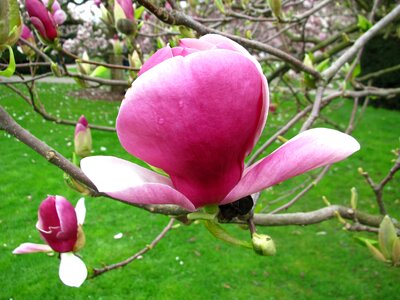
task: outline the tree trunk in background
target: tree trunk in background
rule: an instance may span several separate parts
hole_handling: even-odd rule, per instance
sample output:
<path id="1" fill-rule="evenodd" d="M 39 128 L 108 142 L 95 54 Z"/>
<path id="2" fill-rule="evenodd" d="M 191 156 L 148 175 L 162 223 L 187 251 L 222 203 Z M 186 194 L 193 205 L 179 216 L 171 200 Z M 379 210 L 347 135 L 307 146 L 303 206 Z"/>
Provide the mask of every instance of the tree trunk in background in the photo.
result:
<path id="1" fill-rule="evenodd" d="M 119 69 L 111 69 L 111 79 L 118 80 L 123 80 L 124 78 L 124 71 Z M 112 53 L 109 58 L 109 62 L 112 64 L 118 65 L 122 65 L 123 61 L 123 59 L 122 55 L 116 55 Z M 123 95 L 125 92 L 125 87 L 123 86 L 111 86 L 111 92 Z"/>

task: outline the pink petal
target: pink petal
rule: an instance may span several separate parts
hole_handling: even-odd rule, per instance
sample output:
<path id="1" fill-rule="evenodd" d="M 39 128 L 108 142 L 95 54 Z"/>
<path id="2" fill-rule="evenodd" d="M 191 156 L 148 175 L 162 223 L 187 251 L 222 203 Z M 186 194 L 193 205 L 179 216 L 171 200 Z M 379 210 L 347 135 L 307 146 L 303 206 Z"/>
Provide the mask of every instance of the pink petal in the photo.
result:
<path id="1" fill-rule="evenodd" d="M 77 232 L 78 230 L 77 219 L 74 207 L 62 196 L 48 196 L 41 204 L 39 208 L 39 219 L 37 225 L 37 227 L 42 237 L 51 248 L 57 252 L 67 252 L 72 251 L 77 239 Z"/>
<path id="2" fill-rule="evenodd" d="M 215 50 L 216 46 L 215 45 L 206 41 L 201 39 L 191 38 L 184 38 L 182 39 L 181 39 L 179 44 L 181 47 L 188 48 L 193 48 L 199 50 L 209 50 L 214 48 Z"/>
<path id="3" fill-rule="evenodd" d="M 162 169 L 170 175 L 176 189 L 183 193 L 197 207 L 210 203 L 217 203 L 222 200 L 241 178 L 244 158 L 249 149 L 253 145 L 260 121 L 265 115 L 265 96 L 263 92 L 263 79 L 256 67 L 249 59 L 239 53 L 228 50 L 217 49 L 197 52 L 184 57 L 178 56 L 167 60 L 148 71 L 138 78 L 129 89 L 123 102 L 117 120 L 117 131 L 121 143 L 128 152 L 154 166 Z"/>
<path id="4" fill-rule="evenodd" d="M 169 45 L 167 45 L 167 46 L 158 50 L 144 63 L 139 72 L 138 75 L 139 76 L 146 72 L 148 70 L 152 68 L 162 62 L 168 59 L 173 57 L 172 51 Z"/>
<path id="5" fill-rule="evenodd" d="M 66 21 L 67 17 L 66 13 L 61 9 L 58 10 L 53 13 L 53 17 L 56 24 L 60 25 L 62 24 Z"/>
<path id="6" fill-rule="evenodd" d="M 74 239 L 76 235 L 77 229 L 77 225 L 78 223 L 75 209 L 68 200 L 61 196 L 55 196 L 55 204 L 56 210 L 60 220 L 61 231 L 58 233 L 57 238 L 62 239 Z"/>
<path id="7" fill-rule="evenodd" d="M 263 116 L 259 120 L 256 133 L 254 137 L 253 142 L 249 144 L 246 152 L 246 156 L 249 155 L 252 150 L 260 137 L 265 126 L 268 112 L 269 100 L 268 84 L 266 79 L 263 73 L 261 66 L 254 56 L 251 55 L 244 47 L 228 38 L 217 34 L 208 34 L 203 36 L 199 39 L 184 39 L 184 46 L 191 46 L 195 48 L 197 47 L 201 48 L 200 45 L 202 45 L 205 49 L 207 44 L 210 48 L 212 44 L 215 48 L 232 50 L 238 52 L 242 54 L 253 62 L 259 71 L 261 76 L 263 80 L 263 96 L 264 102 L 261 114 Z"/>
<path id="8" fill-rule="evenodd" d="M 130 203 L 143 204 L 173 204 L 181 206 L 188 210 L 192 211 L 196 209 L 191 202 L 182 194 L 174 189 L 170 179 L 133 163 L 115 157 L 107 156 L 94 156 L 81 159 L 81 167 L 83 171 L 95 184 L 99 191 L 117 199 Z"/>
<path id="9" fill-rule="evenodd" d="M 253 62 L 257 67 L 259 69 L 260 73 L 262 73 L 262 69 L 260 65 L 254 56 L 251 55 L 244 47 L 230 39 L 226 37 L 216 34 L 208 34 L 201 37 L 200 41 L 209 43 L 220 49 L 226 49 L 236 51 L 242 54 L 248 58 L 253 61 Z"/>
<path id="10" fill-rule="evenodd" d="M 258 192 L 285 180 L 319 167 L 343 160 L 360 149 L 360 145 L 353 137 L 335 130 L 322 128 L 316 128 L 304 132 L 298 135 L 283 145 L 267 157 L 245 170 L 244 176 L 237 185 L 222 202 L 222 204 L 229 203 L 248 195 Z"/>
<path id="11" fill-rule="evenodd" d="M 51 252 L 52 250 L 53 249 L 49 246 L 44 244 L 26 243 L 23 243 L 15 249 L 14 249 L 12 253 L 15 254 L 24 254 L 42 252 Z"/>

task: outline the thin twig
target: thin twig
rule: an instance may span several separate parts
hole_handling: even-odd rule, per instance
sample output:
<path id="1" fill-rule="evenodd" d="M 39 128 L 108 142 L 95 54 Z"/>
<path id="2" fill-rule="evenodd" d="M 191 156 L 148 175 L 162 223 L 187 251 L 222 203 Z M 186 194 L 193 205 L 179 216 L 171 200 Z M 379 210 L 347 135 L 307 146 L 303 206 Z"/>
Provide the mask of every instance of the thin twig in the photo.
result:
<path id="1" fill-rule="evenodd" d="M 340 58 L 336 60 L 334 64 L 322 73 L 323 78 L 328 81 L 336 74 L 345 63 L 351 60 L 351 59 L 364 45 L 384 28 L 392 22 L 398 17 L 400 16 L 400 5 L 397 5 L 391 12 L 384 17 L 372 27 L 368 31 L 358 38 L 354 44 L 340 56 Z"/>
<path id="2" fill-rule="evenodd" d="M 173 218 L 172 217 L 166 226 L 156 238 L 148 245 L 133 255 L 123 261 L 103 267 L 104 268 L 94 268 L 93 270 L 94 274 L 90 277 L 93 278 L 103 274 L 106 272 L 119 268 L 123 267 L 134 261 L 147 252 L 151 250 L 164 238 L 167 233 L 172 227 L 175 219 Z"/>

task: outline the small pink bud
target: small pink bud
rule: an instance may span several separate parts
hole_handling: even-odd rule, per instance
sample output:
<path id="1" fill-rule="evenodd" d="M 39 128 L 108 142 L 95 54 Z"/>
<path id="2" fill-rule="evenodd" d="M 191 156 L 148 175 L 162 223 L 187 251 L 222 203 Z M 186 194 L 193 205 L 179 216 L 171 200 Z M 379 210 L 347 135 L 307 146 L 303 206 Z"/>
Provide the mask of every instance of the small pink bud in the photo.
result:
<path id="1" fill-rule="evenodd" d="M 75 153 L 81 157 L 86 157 L 90 155 L 92 148 L 92 139 L 90 130 L 87 119 L 82 115 L 79 119 L 75 129 L 74 139 Z"/>
<path id="2" fill-rule="evenodd" d="M 40 204 L 38 215 L 39 219 L 37 224 L 37 228 L 45 242 L 55 251 L 61 253 L 73 251 L 75 245 L 77 241 L 78 233 L 78 223 L 75 209 L 63 196 L 49 196 Z"/>

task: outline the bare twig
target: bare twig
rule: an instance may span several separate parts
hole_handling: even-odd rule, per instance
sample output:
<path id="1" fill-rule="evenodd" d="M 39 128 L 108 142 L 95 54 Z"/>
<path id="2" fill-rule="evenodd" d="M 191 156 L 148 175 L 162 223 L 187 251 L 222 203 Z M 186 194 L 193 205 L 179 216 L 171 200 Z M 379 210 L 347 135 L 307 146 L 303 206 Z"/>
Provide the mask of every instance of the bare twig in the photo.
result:
<path id="1" fill-rule="evenodd" d="M 323 78 L 328 81 L 335 75 L 346 62 L 350 61 L 355 54 L 371 39 L 381 30 L 391 23 L 398 17 L 400 16 L 400 5 L 397 5 L 391 12 L 384 17 L 359 38 L 357 40 L 353 45 L 353 46 L 346 50 L 344 54 L 330 67 L 321 74 Z"/>
<path id="2" fill-rule="evenodd" d="M 330 169 L 331 165 L 328 165 L 324 167 L 315 180 L 308 185 L 300 192 L 288 202 L 281 206 L 268 213 L 269 214 L 275 214 L 279 212 L 287 209 L 297 202 L 299 200 L 310 190 L 317 185 L 327 172 Z"/>
<path id="3" fill-rule="evenodd" d="M 364 170 L 360 170 L 360 173 L 365 179 L 368 184 L 374 192 L 376 197 L 376 200 L 378 204 L 380 212 L 382 215 L 386 215 L 387 213 L 384 202 L 383 201 L 383 191 L 386 184 L 392 179 L 396 172 L 400 170 L 400 152 L 394 164 L 387 174 L 382 180 L 379 184 L 375 183 L 368 173 L 363 171 Z"/>
<path id="4" fill-rule="evenodd" d="M 310 128 L 314 122 L 318 117 L 321 109 L 321 104 L 325 88 L 323 85 L 319 85 L 317 89 L 316 95 L 312 110 L 310 115 L 308 119 L 304 122 L 302 127 L 301 128 L 300 132 L 302 132 Z"/>
<path id="5" fill-rule="evenodd" d="M 105 273 L 106 272 L 119 268 L 123 267 L 134 261 L 147 252 L 151 250 L 164 238 L 167 233 L 172 227 L 175 219 L 173 218 L 172 217 L 166 226 L 160 233 L 152 242 L 136 253 L 128 258 L 120 262 L 106 266 L 102 268 L 94 268 L 93 271 L 93 275 L 90 277 L 92 278 L 96 277 Z"/>
<path id="6" fill-rule="evenodd" d="M 161 7 L 158 7 L 148 0 L 138 0 L 139 3 L 145 7 L 159 19 L 164 22 L 173 25 L 183 25 L 193 29 L 200 33 L 200 34 L 215 33 L 225 36 L 241 44 L 246 47 L 261 50 L 275 56 L 292 65 L 296 68 L 310 74 L 316 78 L 320 78 L 320 73 L 302 63 L 301 61 L 285 52 L 266 44 L 262 43 L 219 31 L 206 26 L 198 22 L 189 16 L 179 11 L 169 11 Z"/>

